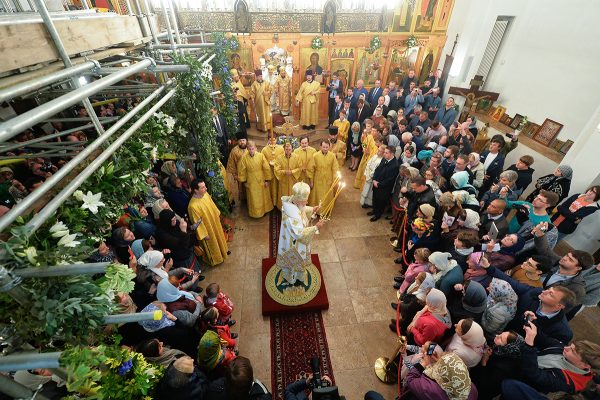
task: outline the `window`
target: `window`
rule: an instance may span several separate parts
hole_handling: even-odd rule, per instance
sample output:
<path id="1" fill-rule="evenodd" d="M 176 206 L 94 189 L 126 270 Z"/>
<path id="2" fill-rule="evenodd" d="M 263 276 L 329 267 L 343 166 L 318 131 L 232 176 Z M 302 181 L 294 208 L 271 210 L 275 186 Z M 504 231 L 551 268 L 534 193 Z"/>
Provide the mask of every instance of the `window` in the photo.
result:
<path id="1" fill-rule="evenodd" d="M 476 74 L 483 76 L 484 82 L 485 82 L 493 66 L 496 57 L 506 36 L 509 27 L 514 18 L 511 16 L 499 16 L 495 23 L 486 48 L 478 69 Z"/>

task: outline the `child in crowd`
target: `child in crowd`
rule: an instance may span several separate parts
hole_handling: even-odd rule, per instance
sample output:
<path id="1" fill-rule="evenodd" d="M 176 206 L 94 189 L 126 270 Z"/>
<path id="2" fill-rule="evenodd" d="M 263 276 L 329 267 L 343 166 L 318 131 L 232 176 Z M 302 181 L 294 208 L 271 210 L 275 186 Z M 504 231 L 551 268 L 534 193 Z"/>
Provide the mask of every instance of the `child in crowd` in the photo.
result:
<path id="1" fill-rule="evenodd" d="M 237 354 L 236 346 L 237 344 L 235 339 L 238 337 L 238 333 L 232 333 L 228 324 L 218 324 L 219 316 L 219 311 L 214 307 L 208 307 L 201 313 L 200 330 L 203 335 L 208 329 L 218 333 L 222 343 L 226 345 L 227 348 Z"/>
<path id="2" fill-rule="evenodd" d="M 234 308 L 234 304 L 227 294 L 223 293 L 220 289 L 220 286 L 216 283 L 211 283 L 206 288 L 206 292 L 204 298 L 204 305 L 207 307 L 215 307 L 219 313 L 217 321 L 218 325 L 226 325 L 231 326 L 235 325 L 236 321 L 230 318 Z"/>
<path id="3" fill-rule="evenodd" d="M 404 275 L 404 279 L 399 287 L 398 294 L 402 295 L 415 280 L 418 275 L 422 272 L 429 272 L 430 265 L 428 259 L 431 252 L 428 248 L 420 248 L 415 251 L 414 255 L 415 261 L 409 265 L 405 274 Z M 399 283 L 403 278 L 399 277 L 394 279 Z"/>

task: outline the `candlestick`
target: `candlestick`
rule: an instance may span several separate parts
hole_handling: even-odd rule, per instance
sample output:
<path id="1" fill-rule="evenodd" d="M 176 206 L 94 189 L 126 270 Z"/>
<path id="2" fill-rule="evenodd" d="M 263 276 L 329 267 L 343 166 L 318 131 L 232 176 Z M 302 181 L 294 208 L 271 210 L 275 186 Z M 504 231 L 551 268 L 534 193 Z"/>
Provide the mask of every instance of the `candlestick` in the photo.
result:
<path id="1" fill-rule="evenodd" d="M 337 185 L 341 177 L 341 171 L 340 173 L 338 170 L 337 175 L 332 184 L 328 190 L 323 198 L 324 199 L 326 199 L 328 195 L 332 192 L 333 188 Z"/>
<path id="2" fill-rule="evenodd" d="M 273 128 L 272 113 L 270 113 L 270 137 L 273 138 L 274 136 L 273 132 Z"/>
<path id="3" fill-rule="evenodd" d="M 327 216 L 328 219 L 331 215 L 333 208 L 335 204 L 336 200 L 340 194 L 342 190 L 345 186 L 345 184 L 346 183 L 342 182 L 335 195 L 329 204 L 328 204 L 326 216 Z"/>

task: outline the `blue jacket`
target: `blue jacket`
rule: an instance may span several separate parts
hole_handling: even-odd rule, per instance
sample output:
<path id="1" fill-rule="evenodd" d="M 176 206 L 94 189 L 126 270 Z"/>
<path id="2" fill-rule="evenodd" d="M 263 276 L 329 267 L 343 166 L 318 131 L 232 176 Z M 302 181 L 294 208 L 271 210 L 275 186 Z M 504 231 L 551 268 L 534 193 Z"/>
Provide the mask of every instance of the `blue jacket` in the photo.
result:
<path id="1" fill-rule="evenodd" d="M 405 117 L 410 117 L 413 111 L 415 105 L 416 105 L 423 102 L 424 100 L 422 94 L 418 94 L 417 96 L 413 97 L 409 95 L 406 96 L 405 101 L 405 106 L 404 113 Z"/>
<path id="2" fill-rule="evenodd" d="M 447 110 L 446 107 L 441 107 L 436 114 L 435 119 L 439 121 L 448 131 L 451 124 L 455 121 L 457 116 L 457 112 L 455 108 L 453 107 Z"/>
<path id="3" fill-rule="evenodd" d="M 488 275 L 507 281 L 518 296 L 518 301 L 516 315 L 514 319 L 509 323 L 507 329 L 512 329 L 524 336 L 524 331 L 523 327 L 524 321 L 524 312 L 529 311 L 536 312 L 540 305 L 540 301 L 538 297 L 544 289 L 530 286 L 517 281 L 498 269 L 492 266 L 487 269 Z M 538 329 L 538 335 L 542 341 L 546 337 L 555 339 L 565 344 L 569 343 L 573 337 L 573 333 L 565 317 L 564 310 L 561 310 L 558 314 L 550 318 L 538 315 L 534 322 Z"/>

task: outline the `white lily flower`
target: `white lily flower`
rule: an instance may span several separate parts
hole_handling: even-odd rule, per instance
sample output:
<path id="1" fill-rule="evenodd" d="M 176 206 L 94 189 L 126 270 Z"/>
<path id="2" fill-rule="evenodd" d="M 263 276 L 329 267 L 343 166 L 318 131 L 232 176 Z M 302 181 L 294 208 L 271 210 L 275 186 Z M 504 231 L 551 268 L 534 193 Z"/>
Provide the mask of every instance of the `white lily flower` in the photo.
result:
<path id="1" fill-rule="evenodd" d="M 70 229 L 61 221 L 57 221 L 49 230 L 49 232 L 53 233 L 61 231 L 67 231 Z"/>
<path id="2" fill-rule="evenodd" d="M 84 193 L 80 190 L 78 190 L 74 192 L 73 195 L 78 201 L 82 201 L 83 199 Z"/>
<path id="3" fill-rule="evenodd" d="M 80 244 L 80 242 L 75 240 L 77 234 L 70 234 L 65 236 L 64 236 L 59 240 L 58 244 L 59 246 L 68 247 L 75 247 Z"/>
<path id="4" fill-rule="evenodd" d="M 162 111 L 160 112 L 155 113 L 155 115 L 159 120 L 164 118 L 165 116 L 165 115 Z"/>
<path id="5" fill-rule="evenodd" d="M 98 211 L 98 207 L 106 205 L 100 201 L 101 193 L 93 194 L 90 190 L 82 198 L 83 203 L 81 208 L 88 209 L 95 215 Z"/>
<path id="6" fill-rule="evenodd" d="M 188 131 L 181 127 L 180 126 L 177 130 L 177 132 L 180 136 L 184 137 L 188 137 L 187 136 Z"/>
<path id="7" fill-rule="evenodd" d="M 30 264 L 35 265 L 36 265 L 36 263 L 37 251 L 35 247 L 31 246 L 24 250 L 24 252 Z"/>

